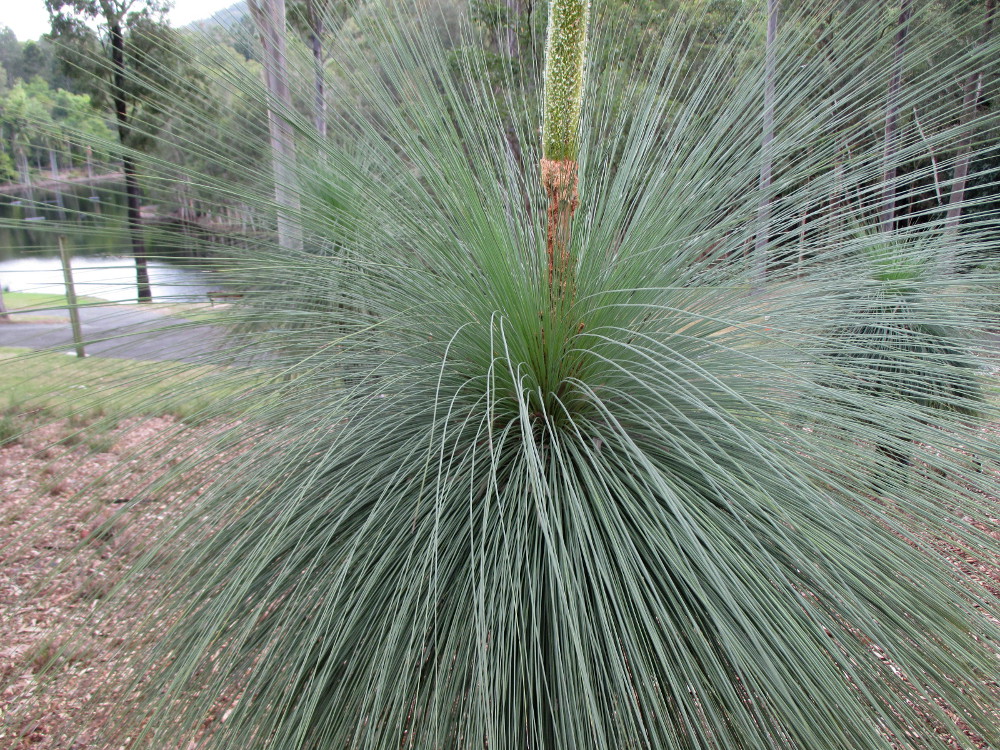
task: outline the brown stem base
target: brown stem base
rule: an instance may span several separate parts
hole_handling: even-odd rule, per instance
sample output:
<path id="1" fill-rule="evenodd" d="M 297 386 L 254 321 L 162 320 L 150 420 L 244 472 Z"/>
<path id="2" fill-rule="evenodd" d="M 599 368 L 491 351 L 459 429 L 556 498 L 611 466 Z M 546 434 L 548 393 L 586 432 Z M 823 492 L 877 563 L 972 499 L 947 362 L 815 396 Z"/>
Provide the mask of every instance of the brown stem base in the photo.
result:
<path id="1" fill-rule="evenodd" d="M 541 163 L 542 182 L 549 200 L 547 215 L 547 237 L 548 283 L 553 307 L 560 300 L 571 300 L 575 292 L 574 275 L 574 263 L 570 251 L 572 220 L 578 205 L 578 164 L 574 161 L 559 161 L 543 159 Z"/>

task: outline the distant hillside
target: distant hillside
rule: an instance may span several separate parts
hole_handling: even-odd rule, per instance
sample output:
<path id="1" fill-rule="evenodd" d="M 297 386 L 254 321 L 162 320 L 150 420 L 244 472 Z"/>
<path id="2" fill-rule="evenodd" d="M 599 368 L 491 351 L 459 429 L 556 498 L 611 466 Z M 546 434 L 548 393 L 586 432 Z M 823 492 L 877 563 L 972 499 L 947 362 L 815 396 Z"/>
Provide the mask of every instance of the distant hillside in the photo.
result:
<path id="1" fill-rule="evenodd" d="M 214 28 L 218 28 L 226 31 L 230 31 L 248 14 L 247 4 L 246 0 L 238 0 L 240 1 L 224 9 L 217 12 L 208 18 L 190 23 L 185 28 L 205 30 L 210 30 Z"/>

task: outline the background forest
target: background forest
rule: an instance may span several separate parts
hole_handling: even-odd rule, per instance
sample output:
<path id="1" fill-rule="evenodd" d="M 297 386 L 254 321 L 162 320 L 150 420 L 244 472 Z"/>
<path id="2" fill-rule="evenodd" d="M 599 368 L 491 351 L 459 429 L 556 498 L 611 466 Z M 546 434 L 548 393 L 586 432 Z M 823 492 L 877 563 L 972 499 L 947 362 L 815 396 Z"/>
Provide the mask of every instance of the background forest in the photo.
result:
<path id="1" fill-rule="evenodd" d="M 245 229 L 255 210 L 244 202 L 221 194 L 213 184 L 193 184 L 188 175 L 198 172 L 231 186 L 260 187 L 260 164 L 269 158 L 262 57 L 252 16 L 243 2 L 185 29 L 168 29 L 151 9 L 142 8 L 127 25 L 130 134 L 126 144 L 155 164 L 156 179 L 142 180 L 143 203 L 155 204 L 158 217 L 195 221 L 228 217 L 225 227 Z M 92 30 L 20 43 L 6 28 L 0 34 L 0 179 L 9 182 L 37 181 L 48 177 L 121 172 L 121 149 L 115 135 L 113 106 L 106 81 L 111 71 Z M 955 76 L 950 85 L 907 98 L 909 106 L 897 113 L 898 147 L 911 155 L 896 167 L 906 183 L 905 195 L 895 206 L 902 226 L 933 221 L 947 213 L 956 167 L 966 172 L 967 213 L 994 209 L 998 199 L 991 175 L 998 166 L 996 150 L 981 146 L 998 138 L 991 114 L 1000 90 L 1000 62 L 986 59 Z M 462 2 L 436 0 L 430 13 L 425 2 L 400 5 L 439 26 L 438 37 L 459 71 L 466 45 L 487 49 L 487 74 L 509 127 L 511 153 L 521 158 L 513 120 L 527 116 L 539 106 L 538 84 L 546 15 L 546 3 L 512 0 Z M 683 15 L 698 20 L 685 29 L 685 76 L 711 64 L 717 43 L 733 25 L 741 22 L 761 53 L 766 42 L 766 9 L 760 4 L 731 0 L 607 2 L 597 6 L 598 26 L 613 23 L 617 32 L 596 49 L 603 74 L 630 86 L 650 75 L 650 54 L 670 33 L 670 20 Z M 296 74 L 292 104 L 299 118 L 296 138 L 304 149 L 317 137 L 349 149 L 343 133 L 325 124 L 365 105 L 351 85 L 353 73 L 338 58 L 338 45 L 359 43 L 361 32 L 351 17 L 359 5 L 346 0 L 297 0 L 288 4 L 290 66 Z M 836 64 L 839 29 L 857 17 L 881 17 L 885 30 L 881 42 L 889 54 L 899 9 L 897 2 L 831 3 L 820 17 L 784 21 L 812 28 L 798 40 L 798 50 L 781 61 L 776 76 L 809 72 L 810 88 L 820 89 L 819 78 L 831 86 L 857 73 Z M 931 2 L 908 31 L 911 45 L 917 46 L 922 35 L 948 35 L 965 45 L 992 34 L 994 6 L 984 0 Z M 838 123 L 837 169 L 850 169 L 851 155 L 884 138 L 880 129 L 850 125 L 867 121 L 869 112 L 838 113 L 834 102 L 830 118 Z M 972 123 L 969 143 L 977 144 L 972 162 L 964 165 L 955 153 L 969 145 L 938 143 L 941 134 L 962 120 Z M 910 58 L 901 72 L 901 86 L 943 61 Z M 466 39 L 457 34 L 458 18 L 469 9 L 478 38 Z M 775 175 L 804 155 L 786 148 L 771 168 Z M 804 235 L 820 217 L 816 213 L 798 219 Z M 675 90 L 673 108 L 684 112 L 685 93 Z M 775 200 L 794 193 L 801 185 L 785 184 Z M 794 101 L 794 108 L 832 105 L 828 102 Z M 882 109 L 885 101 L 869 101 L 868 106 Z M 176 166 L 175 180 L 166 165 Z"/>

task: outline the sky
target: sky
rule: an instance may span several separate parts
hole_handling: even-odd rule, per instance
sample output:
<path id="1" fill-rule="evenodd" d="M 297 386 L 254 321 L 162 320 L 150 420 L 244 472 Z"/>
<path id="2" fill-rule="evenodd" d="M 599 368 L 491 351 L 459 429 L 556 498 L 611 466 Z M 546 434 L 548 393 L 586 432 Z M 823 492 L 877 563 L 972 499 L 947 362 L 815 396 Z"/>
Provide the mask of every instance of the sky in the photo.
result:
<path id="1" fill-rule="evenodd" d="M 19 41 L 34 40 L 49 30 L 48 16 L 44 0 L 0 0 L 0 26 L 7 26 L 13 30 Z M 173 26 L 182 26 L 193 21 L 207 18 L 214 13 L 233 4 L 237 0 L 174 0 L 172 9 L 167 16 Z"/>

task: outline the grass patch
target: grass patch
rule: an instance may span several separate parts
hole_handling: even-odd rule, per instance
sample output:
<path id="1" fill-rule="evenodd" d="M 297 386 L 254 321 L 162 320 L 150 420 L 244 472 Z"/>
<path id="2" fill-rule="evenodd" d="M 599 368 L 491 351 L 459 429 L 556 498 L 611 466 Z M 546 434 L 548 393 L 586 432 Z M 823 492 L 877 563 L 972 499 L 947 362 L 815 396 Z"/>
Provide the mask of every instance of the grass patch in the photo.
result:
<path id="1" fill-rule="evenodd" d="M 0 410 L 12 423 L 27 415 L 43 415 L 54 419 L 69 418 L 81 424 L 110 415 L 114 417 L 174 415 L 182 419 L 194 418 L 247 385 L 247 371 L 232 371 L 230 378 L 224 368 L 176 363 L 93 357 L 79 359 L 62 354 L 34 352 L 15 348 L 0 348 Z"/>
<path id="2" fill-rule="evenodd" d="M 20 315 L 31 314 L 31 322 L 62 322 L 68 302 L 64 295 L 20 292 L 4 292 L 3 297 L 8 312 Z M 172 317 L 178 317 L 201 323 L 224 324 L 231 321 L 231 303 L 191 302 L 165 302 L 157 303 L 130 304 L 130 306 Z M 114 305 L 118 307 L 122 304 L 90 296 L 78 296 L 78 306 Z M 43 321 L 37 318 L 37 313 L 61 313 L 57 318 L 48 317 Z"/>
<path id="3" fill-rule="evenodd" d="M 4 302 L 9 312 L 42 312 L 57 308 L 65 308 L 68 304 L 65 295 L 21 292 L 3 292 Z M 110 304 L 107 300 L 86 296 L 77 296 L 78 305 Z"/>

